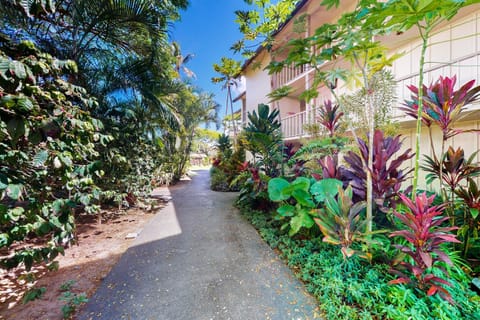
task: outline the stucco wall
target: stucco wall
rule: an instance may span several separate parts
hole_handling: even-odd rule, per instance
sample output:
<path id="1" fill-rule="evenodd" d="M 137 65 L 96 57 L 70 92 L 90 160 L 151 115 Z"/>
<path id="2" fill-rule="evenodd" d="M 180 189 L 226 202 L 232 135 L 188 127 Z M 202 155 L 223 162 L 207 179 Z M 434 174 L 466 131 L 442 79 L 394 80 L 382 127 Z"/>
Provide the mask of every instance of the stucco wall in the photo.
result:
<path id="1" fill-rule="evenodd" d="M 270 63 L 270 58 L 268 53 L 264 52 L 259 55 L 256 58 L 247 68 L 245 73 L 246 81 L 246 110 L 251 113 L 253 110 L 257 110 L 258 103 L 269 104 L 267 95 L 271 90 L 271 81 L 270 76 L 266 70 L 262 70 Z"/>
<path id="2" fill-rule="evenodd" d="M 437 80 L 440 75 L 447 76 L 457 75 L 457 86 L 473 79 L 478 83 L 480 80 L 479 64 L 480 65 L 480 6 L 471 6 L 469 12 L 465 16 L 450 23 L 436 31 L 430 39 L 426 54 L 425 61 L 424 83 L 427 85 Z M 413 84 L 418 85 L 418 75 L 421 45 L 420 39 L 411 39 L 407 44 L 393 49 L 392 52 L 403 53 L 404 55 L 394 62 L 392 70 L 398 82 L 397 91 L 397 96 L 400 102 L 410 97 L 410 92 L 406 85 Z M 401 118 L 402 114 L 397 110 L 395 116 Z M 404 38 L 401 42 L 405 42 Z"/>
<path id="3" fill-rule="evenodd" d="M 455 150 L 460 147 L 464 149 L 466 159 L 475 152 L 480 149 L 480 136 L 477 132 L 460 134 L 446 141 L 445 147 L 445 151 L 448 151 L 448 146 L 452 146 Z M 428 128 L 424 127 L 422 129 L 420 148 L 420 165 L 424 164 L 425 155 L 433 156 L 429 135 Z M 409 128 L 400 130 L 403 140 L 402 151 L 411 148 L 414 153 L 416 139 L 415 132 L 415 128 Z M 457 123 L 456 128 L 461 130 L 476 129 L 480 129 L 480 120 L 468 121 Z M 440 131 L 438 128 L 434 128 L 432 133 L 434 138 L 434 147 L 438 158 L 441 152 L 441 146 L 442 136 Z M 425 180 L 426 173 L 421 169 L 418 182 L 420 188 L 428 189 Z M 414 157 L 405 163 L 405 168 L 413 168 L 415 159 Z M 480 161 L 480 156 L 478 155 L 473 159 L 476 161 Z M 436 187 L 434 184 L 430 189 Z"/>

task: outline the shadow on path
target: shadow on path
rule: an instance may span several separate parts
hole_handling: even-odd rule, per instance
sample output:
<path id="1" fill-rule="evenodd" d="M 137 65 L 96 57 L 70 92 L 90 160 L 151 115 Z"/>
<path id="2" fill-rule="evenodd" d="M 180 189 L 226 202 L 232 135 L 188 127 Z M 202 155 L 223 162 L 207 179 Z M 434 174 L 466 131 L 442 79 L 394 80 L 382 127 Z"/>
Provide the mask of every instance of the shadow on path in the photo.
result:
<path id="1" fill-rule="evenodd" d="M 314 319 L 317 312 L 315 300 L 308 295 L 300 283 L 262 240 L 253 227 L 243 219 L 232 205 L 237 194 L 231 193 L 220 193 L 209 190 L 209 172 L 201 169 L 192 180 L 170 188 L 173 200 L 155 216 L 109 274 L 81 313 L 78 319 L 158 319 L 175 320 L 192 319 L 196 320 L 223 319 L 241 320 L 270 319 Z"/>

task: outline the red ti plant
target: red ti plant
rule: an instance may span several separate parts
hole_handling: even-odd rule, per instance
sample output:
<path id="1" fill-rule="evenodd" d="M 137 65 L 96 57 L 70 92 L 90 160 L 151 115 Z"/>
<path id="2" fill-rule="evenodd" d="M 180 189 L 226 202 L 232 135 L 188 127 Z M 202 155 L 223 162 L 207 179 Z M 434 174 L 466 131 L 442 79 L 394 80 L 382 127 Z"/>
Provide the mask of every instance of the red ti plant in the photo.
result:
<path id="1" fill-rule="evenodd" d="M 441 77 L 428 87 L 424 86 L 424 91 L 423 101 L 424 107 L 422 117 L 422 122 L 429 128 L 433 123 L 438 125 L 442 132 L 444 141 L 458 134 L 467 131 L 455 130 L 452 125 L 460 118 L 461 113 L 465 108 L 465 106 L 473 102 L 479 98 L 480 92 L 480 86 L 472 88 L 476 80 L 469 81 L 457 90 L 455 90 L 456 76 L 451 77 L 453 78 L 439 76 Z M 417 117 L 418 103 L 418 88 L 411 84 L 408 88 L 412 93 L 412 101 L 405 101 L 405 107 L 402 108 L 407 114 L 415 118 Z"/>
<path id="2" fill-rule="evenodd" d="M 324 179 L 334 179 L 341 180 L 341 171 L 338 165 L 338 154 L 331 155 L 327 155 L 317 161 L 322 170 L 321 174 L 314 172 L 310 173 L 314 179 L 318 181 Z"/>
<path id="3" fill-rule="evenodd" d="M 466 179 L 480 175 L 480 168 L 477 163 L 473 162 L 478 152 L 474 153 L 467 159 L 462 148 L 455 150 L 450 146 L 446 153 L 442 156 L 441 163 L 439 161 L 427 156 L 425 163 L 421 168 L 427 172 L 427 183 L 439 178 L 439 173 L 442 174 L 441 179 L 450 189 L 452 193 L 459 187 L 461 182 Z"/>
<path id="4" fill-rule="evenodd" d="M 391 207 L 395 208 L 397 195 L 400 190 L 402 184 L 406 179 L 411 170 L 404 171 L 400 168 L 403 162 L 413 157 L 410 149 L 404 151 L 403 153 L 396 155 L 400 149 L 402 144 L 399 135 L 395 137 L 384 137 L 382 130 L 376 130 L 374 136 L 373 165 L 371 175 L 372 175 L 373 199 L 382 211 L 386 211 Z M 343 181 L 348 181 L 353 188 L 355 194 L 358 200 L 365 200 L 366 196 L 366 183 L 367 177 L 363 163 L 368 163 L 369 152 L 368 147 L 368 141 L 364 141 L 360 138 L 358 141 L 359 150 L 359 154 L 352 151 L 348 152 L 344 159 L 349 166 L 348 168 L 342 168 L 341 172 Z"/>
<path id="5" fill-rule="evenodd" d="M 344 114 L 343 112 L 339 112 L 339 105 L 337 104 L 334 105 L 331 100 L 326 100 L 323 105 L 319 107 L 318 112 L 318 122 L 327 129 L 330 137 L 333 137 L 340 124 L 339 121 Z"/>
<path id="6" fill-rule="evenodd" d="M 405 225 L 405 229 L 390 233 L 390 237 L 403 237 L 410 245 L 397 245 L 395 246 L 413 259 L 412 263 L 403 261 L 399 264 L 413 274 L 413 278 L 403 272 L 396 270 L 391 271 L 399 276 L 397 279 L 390 281 L 390 284 L 411 284 L 415 285 L 430 296 L 437 293 L 443 298 L 452 302 L 451 294 L 441 285 L 452 286 L 449 282 L 432 274 L 432 268 L 439 268 L 444 271 L 438 264 L 442 262 L 452 265 L 451 261 L 447 254 L 442 250 L 441 245 L 445 243 L 460 243 L 456 236 L 448 232 L 459 228 L 455 227 L 441 227 L 442 223 L 450 218 L 443 215 L 444 204 L 437 206 L 431 206 L 435 196 L 427 197 L 426 193 L 415 196 L 415 203 L 404 194 L 400 194 L 401 199 L 408 209 L 404 214 L 396 211 L 393 214 Z"/>
<path id="7" fill-rule="evenodd" d="M 319 163 L 322 169 L 322 178 L 325 179 L 329 178 L 341 180 L 341 175 L 338 164 L 338 154 L 334 154 L 332 155 L 328 155 L 320 159 L 319 158 L 318 164 Z"/>
<path id="8" fill-rule="evenodd" d="M 306 161 L 301 159 L 296 159 L 295 156 L 296 152 L 298 149 L 295 145 L 291 144 L 285 144 L 283 148 L 283 156 L 285 161 L 286 161 L 295 177 L 303 176 L 306 170 L 305 163 L 306 165 Z"/>
<path id="9" fill-rule="evenodd" d="M 219 158 L 213 158 L 212 161 L 212 166 L 217 167 L 220 165 L 221 161 L 221 159 Z"/>
<path id="10" fill-rule="evenodd" d="M 238 169 L 240 172 L 244 172 L 248 170 L 250 166 L 250 163 L 247 161 L 242 162 L 244 163 L 239 164 Z"/>
<path id="11" fill-rule="evenodd" d="M 475 80 L 471 80 L 462 86 L 457 90 L 455 90 L 456 76 L 450 77 L 441 77 L 427 88 L 424 84 L 423 89 L 423 103 L 422 122 L 428 127 L 431 147 L 433 152 L 433 158 L 437 161 L 434 143 L 431 131 L 432 124 L 436 124 L 442 132 L 442 143 L 440 156 L 444 154 L 445 141 L 458 134 L 468 132 L 477 132 L 477 129 L 464 130 L 454 129 L 454 123 L 461 118 L 461 113 L 467 105 L 479 99 L 480 93 L 480 86 L 473 87 Z M 399 108 L 405 111 L 407 115 L 417 118 L 418 103 L 419 99 L 418 94 L 418 87 L 411 85 L 407 88 L 412 92 L 411 101 L 405 101 L 405 107 Z"/>

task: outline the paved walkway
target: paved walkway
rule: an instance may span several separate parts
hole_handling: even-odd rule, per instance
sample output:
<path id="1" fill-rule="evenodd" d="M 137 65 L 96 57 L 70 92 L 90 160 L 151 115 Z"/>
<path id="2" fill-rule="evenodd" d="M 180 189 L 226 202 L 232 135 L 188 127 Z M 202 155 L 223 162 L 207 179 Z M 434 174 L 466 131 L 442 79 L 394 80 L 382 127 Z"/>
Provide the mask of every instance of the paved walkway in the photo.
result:
<path id="1" fill-rule="evenodd" d="M 189 182 L 184 182 L 170 189 L 173 200 L 153 218 L 107 277 L 81 313 L 78 319 L 139 320 L 202 320 L 219 319 L 244 320 L 267 319 L 315 319 L 316 302 L 305 292 L 301 284 L 263 241 L 251 225 L 242 218 L 232 206 L 236 194 L 209 191 L 209 171 L 203 170 Z"/>

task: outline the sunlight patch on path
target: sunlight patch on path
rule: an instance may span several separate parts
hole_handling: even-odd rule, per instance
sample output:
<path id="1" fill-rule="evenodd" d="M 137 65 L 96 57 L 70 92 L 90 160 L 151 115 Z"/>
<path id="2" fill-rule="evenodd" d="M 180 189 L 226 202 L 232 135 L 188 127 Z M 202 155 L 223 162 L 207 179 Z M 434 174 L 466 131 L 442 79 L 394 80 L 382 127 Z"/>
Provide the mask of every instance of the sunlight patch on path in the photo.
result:
<path id="1" fill-rule="evenodd" d="M 140 233 L 138 238 L 134 242 L 133 246 L 141 245 L 149 242 L 163 239 L 181 234 L 182 230 L 180 226 L 174 204 L 172 198 L 166 205 L 157 212 L 157 215 L 162 215 L 162 219 L 152 219 L 150 224 L 146 225 Z M 152 191 L 152 196 L 162 196 L 171 197 L 170 189 L 166 188 L 159 188 Z"/>

